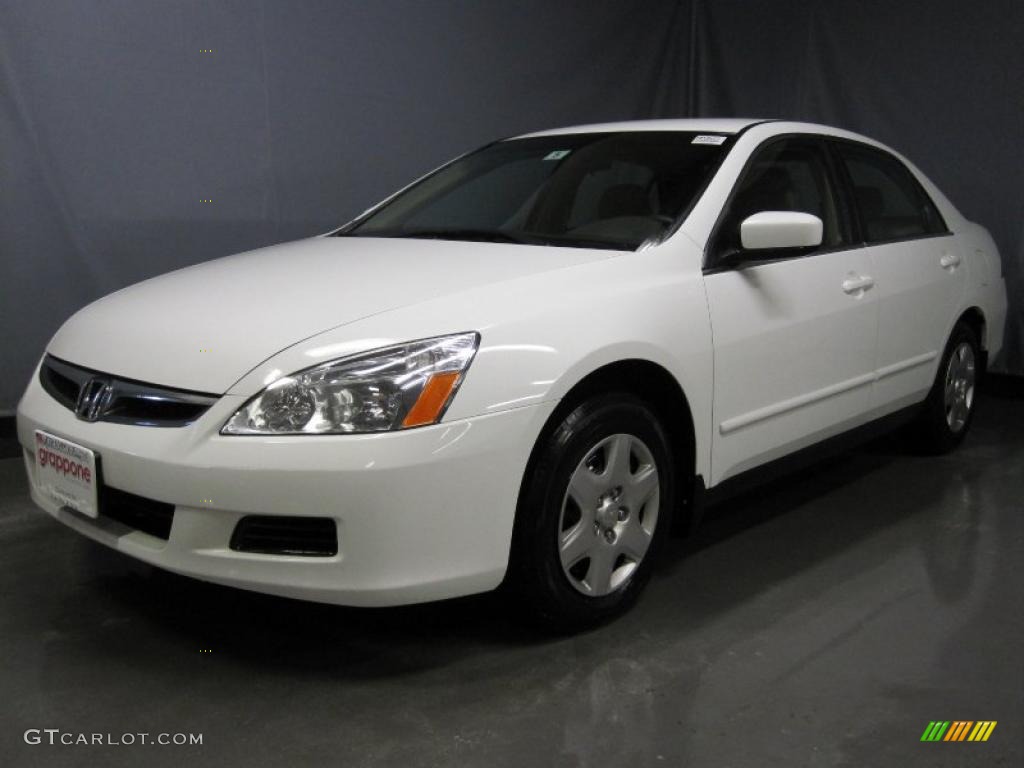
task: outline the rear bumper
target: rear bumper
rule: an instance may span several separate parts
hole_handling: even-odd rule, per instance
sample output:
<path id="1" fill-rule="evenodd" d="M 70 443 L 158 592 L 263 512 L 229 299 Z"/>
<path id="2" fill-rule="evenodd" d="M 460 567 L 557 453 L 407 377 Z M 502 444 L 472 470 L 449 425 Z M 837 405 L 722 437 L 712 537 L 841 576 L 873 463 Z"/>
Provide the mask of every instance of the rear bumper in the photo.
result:
<path id="1" fill-rule="evenodd" d="M 88 537 L 158 567 L 213 582 L 290 597 L 350 605 L 378 606 L 435 600 L 489 590 L 500 584 L 506 570 L 518 489 L 533 444 L 552 406 L 541 404 L 429 427 L 379 435 L 259 437 L 224 437 L 217 430 L 243 400 L 226 395 L 197 422 L 182 428 L 155 428 L 82 421 L 48 395 L 34 378 L 19 406 L 17 425 L 34 502 L 53 517 Z M 103 483 L 123 491 L 174 505 L 173 523 L 166 541 L 101 516 L 97 521 L 60 506 L 36 487 L 33 451 L 35 429 L 47 431 L 97 451 Z M 238 520 L 252 514 L 331 517 L 338 526 L 338 554 L 328 558 L 236 552 L 228 546 Z"/>

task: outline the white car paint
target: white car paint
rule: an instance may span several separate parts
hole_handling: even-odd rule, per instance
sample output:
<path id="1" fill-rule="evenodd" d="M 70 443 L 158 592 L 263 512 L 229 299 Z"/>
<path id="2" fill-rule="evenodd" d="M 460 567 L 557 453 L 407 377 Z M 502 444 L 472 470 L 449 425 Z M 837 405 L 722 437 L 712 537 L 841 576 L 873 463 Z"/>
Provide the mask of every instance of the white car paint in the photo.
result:
<path id="1" fill-rule="evenodd" d="M 573 248 L 521 249 L 500 243 L 481 250 L 475 243 L 371 239 L 309 238 L 192 266 L 127 287 L 84 308 L 58 330 L 47 350 L 55 356 L 76 362 L 87 349 L 89 367 L 131 378 L 194 391 L 219 393 L 228 389 L 251 368 L 289 346 L 341 326 L 400 307 L 489 284 L 611 257 L 611 252 Z"/>
<path id="2" fill-rule="evenodd" d="M 873 265 L 863 248 L 783 262 L 760 264 L 707 276 L 706 286 L 714 336 L 714 428 L 711 436 L 712 484 L 862 423 L 869 411 L 878 323 L 876 299 L 869 291 L 853 297 L 844 293 L 841 285 L 853 275 L 869 274 Z"/>
<path id="3" fill-rule="evenodd" d="M 814 247 L 822 243 L 823 225 L 821 219 L 811 214 L 787 211 L 765 211 L 748 216 L 740 226 L 742 248 L 753 250 L 793 247 Z"/>
<path id="4" fill-rule="evenodd" d="M 33 434 L 39 428 L 93 449 L 101 456 L 105 483 L 177 506 L 168 542 L 59 508 L 32 483 L 33 500 L 56 518 L 98 541 L 165 568 L 220 583 L 295 597 L 348 604 L 385 605 L 443 598 L 493 589 L 505 574 L 518 492 L 530 452 L 555 406 L 586 375 L 611 362 L 640 359 L 660 365 L 679 382 L 692 414 L 696 452 L 693 469 L 709 485 L 924 398 L 950 330 L 963 311 L 976 306 L 986 317 L 985 349 L 993 356 L 1001 349 L 1006 302 L 996 248 L 983 228 L 966 221 L 926 177 L 910 165 L 954 234 L 933 240 L 860 248 L 704 275 L 704 252 L 720 212 L 753 150 L 772 136 L 795 133 L 823 134 L 883 145 L 839 129 L 789 122 L 674 120 L 578 127 L 546 133 L 636 130 L 679 130 L 740 135 L 681 227 L 661 243 L 632 252 L 452 241 L 314 238 L 220 259 L 126 288 L 85 308 L 66 322 L 47 348 L 50 354 L 84 367 L 165 386 L 222 394 L 220 400 L 188 428 L 161 429 L 79 420 L 44 391 L 34 375 L 18 408 L 18 431 L 31 481 Z M 481 333 L 481 346 L 449 410 L 438 425 L 385 434 L 230 438 L 218 430 L 242 403 L 279 377 L 321 362 L 408 340 L 472 330 Z M 338 522 L 339 554 L 318 559 L 234 552 L 227 546 L 232 529 L 243 514 L 330 515 Z"/>

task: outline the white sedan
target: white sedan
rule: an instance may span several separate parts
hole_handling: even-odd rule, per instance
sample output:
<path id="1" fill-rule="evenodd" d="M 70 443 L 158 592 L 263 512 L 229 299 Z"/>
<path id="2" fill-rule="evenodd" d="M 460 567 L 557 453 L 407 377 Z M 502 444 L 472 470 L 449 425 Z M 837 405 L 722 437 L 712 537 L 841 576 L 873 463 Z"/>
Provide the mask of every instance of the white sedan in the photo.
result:
<path id="1" fill-rule="evenodd" d="M 311 600 L 371 607 L 434 600 L 490 590 L 502 584 L 537 616 L 564 629 L 578 628 L 621 612 L 639 595 L 664 536 L 695 524 L 706 491 L 721 492 L 831 439 L 908 419 L 927 450 L 946 451 L 960 443 L 971 424 L 977 377 L 1002 344 L 1006 299 L 999 255 L 986 229 L 967 220 L 911 162 L 875 141 L 832 127 L 782 121 L 672 120 L 597 125 L 543 132 L 492 143 L 425 176 L 335 232 L 189 267 L 118 291 L 73 315 L 52 339 L 18 407 L 18 430 L 34 501 L 56 519 L 88 537 L 162 568 L 227 585 Z"/>

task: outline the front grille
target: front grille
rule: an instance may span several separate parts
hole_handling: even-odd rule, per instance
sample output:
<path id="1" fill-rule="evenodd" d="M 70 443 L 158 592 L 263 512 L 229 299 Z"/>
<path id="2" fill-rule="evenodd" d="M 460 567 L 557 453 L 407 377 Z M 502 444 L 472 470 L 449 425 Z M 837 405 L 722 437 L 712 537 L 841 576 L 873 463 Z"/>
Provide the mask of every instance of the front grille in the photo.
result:
<path id="1" fill-rule="evenodd" d="M 80 383 L 69 377 L 56 368 L 45 363 L 41 369 L 41 380 L 45 389 L 56 399 L 67 408 L 74 410 L 80 388 Z"/>
<path id="2" fill-rule="evenodd" d="M 99 512 L 101 516 L 114 520 L 132 528 L 166 541 L 169 537 L 174 515 L 174 505 L 150 499 L 123 491 L 109 486 L 104 486 L 101 490 L 101 495 Z"/>
<path id="3" fill-rule="evenodd" d="M 237 523 L 230 542 L 230 548 L 236 551 L 267 554 L 330 557 L 338 553 L 338 541 L 335 521 L 330 518 L 250 515 L 244 517 Z"/>
<path id="4" fill-rule="evenodd" d="M 218 395 L 174 389 L 109 375 L 69 363 L 47 354 L 40 369 L 40 383 L 53 398 L 85 420 L 158 427 L 180 427 L 192 423 L 219 399 Z M 82 396 L 82 389 L 87 386 L 87 396 Z"/>

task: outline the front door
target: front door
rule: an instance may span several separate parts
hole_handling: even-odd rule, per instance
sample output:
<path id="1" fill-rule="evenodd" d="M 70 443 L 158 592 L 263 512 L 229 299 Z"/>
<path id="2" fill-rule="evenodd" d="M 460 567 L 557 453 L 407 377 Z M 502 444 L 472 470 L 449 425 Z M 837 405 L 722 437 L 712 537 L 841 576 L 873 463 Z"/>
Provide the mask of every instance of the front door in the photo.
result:
<path id="1" fill-rule="evenodd" d="M 709 246 L 705 280 L 714 344 L 714 388 L 711 484 L 861 423 L 870 407 L 878 322 L 869 249 L 852 246 L 851 223 L 840 203 L 832 158 L 823 141 L 808 137 L 773 139 L 758 149 L 740 178 Z M 739 223 L 750 214 L 772 210 L 804 211 L 820 217 L 823 223 L 823 245 L 809 253 L 778 252 L 778 258 L 723 269 L 713 266 L 719 256 L 738 247 Z"/>

